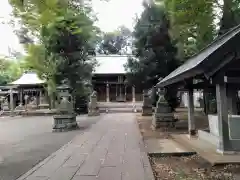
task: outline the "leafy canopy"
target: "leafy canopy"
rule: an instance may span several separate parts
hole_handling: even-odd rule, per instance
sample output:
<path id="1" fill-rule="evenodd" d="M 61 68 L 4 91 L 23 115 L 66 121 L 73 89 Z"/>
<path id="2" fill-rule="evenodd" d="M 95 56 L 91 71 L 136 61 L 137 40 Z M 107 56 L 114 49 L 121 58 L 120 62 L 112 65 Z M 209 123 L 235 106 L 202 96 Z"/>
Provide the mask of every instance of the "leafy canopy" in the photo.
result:
<path id="1" fill-rule="evenodd" d="M 91 74 L 94 63 L 89 57 L 89 50 L 94 49 L 92 41 L 98 32 L 100 30 L 93 26 L 94 18 L 91 8 L 88 3 L 82 2 L 75 0 L 55 0 L 51 1 L 45 0 L 27 0 L 21 3 L 16 0 L 11 0 L 10 2 L 14 10 L 15 17 L 19 18 L 22 26 L 20 30 L 19 37 L 22 43 L 24 43 L 28 54 L 25 60 L 25 66 L 36 71 L 41 77 L 46 79 L 50 88 L 54 93 L 55 85 L 60 83 L 63 79 L 67 78 L 75 89 L 82 89 L 84 82 L 88 80 Z"/>

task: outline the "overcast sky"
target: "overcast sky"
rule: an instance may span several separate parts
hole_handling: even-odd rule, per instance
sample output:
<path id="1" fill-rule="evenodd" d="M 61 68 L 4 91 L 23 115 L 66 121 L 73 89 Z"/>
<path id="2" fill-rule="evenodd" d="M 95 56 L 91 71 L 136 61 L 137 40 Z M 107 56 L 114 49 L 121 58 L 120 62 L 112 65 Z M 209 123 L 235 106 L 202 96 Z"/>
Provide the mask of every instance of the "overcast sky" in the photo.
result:
<path id="1" fill-rule="evenodd" d="M 102 31 L 112 31 L 121 25 L 125 25 L 127 27 L 132 30 L 133 29 L 134 19 L 136 15 L 141 13 L 143 9 L 142 4 L 142 0 L 109 0 L 109 2 L 106 2 L 98 0 L 93 0 L 93 8 L 96 13 L 99 20 L 96 25 L 100 27 Z M 19 45 L 18 40 L 14 33 L 12 28 L 7 24 L 0 24 L 0 55 L 8 55 L 8 47 L 18 50 L 22 51 L 21 45 Z M 7 21 L 10 19 L 11 7 L 8 2 L 8 0 L 1 0 L 0 9 L 0 15 L 1 21 Z"/>

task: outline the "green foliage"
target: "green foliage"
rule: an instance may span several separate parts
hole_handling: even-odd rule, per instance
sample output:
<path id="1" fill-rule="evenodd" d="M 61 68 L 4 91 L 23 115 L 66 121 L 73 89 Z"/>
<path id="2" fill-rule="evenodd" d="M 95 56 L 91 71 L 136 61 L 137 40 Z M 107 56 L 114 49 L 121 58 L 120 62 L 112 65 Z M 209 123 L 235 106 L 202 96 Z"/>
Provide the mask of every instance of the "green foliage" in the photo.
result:
<path id="1" fill-rule="evenodd" d="M 112 32 L 109 32 L 103 33 L 101 37 L 100 38 L 99 46 L 97 49 L 98 53 L 103 54 L 127 54 L 127 47 L 128 47 L 131 40 L 132 33 L 129 29 L 124 26 L 120 26 L 118 29 Z"/>
<path id="2" fill-rule="evenodd" d="M 42 35 L 42 40 L 45 47 L 47 56 L 53 56 L 57 59 L 55 78 L 58 85 L 62 80 L 66 78 L 70 81 L 70 85 L 75 89 L 82 89 L 85 81 L 90 79 L 91 75 L 93 62 L 88 56 L 88 50 L 90 46 L 87 41 L 92 37 L 93 28 L 93 22 L 88 18 L 84 12 L 80 12 L 76 15 L 74 11 L 66 11 L 61 17 L 65 18 L 58 18 L 46 27 L 44 27 L 41 33 Z"/>
<path id="3" fill-rule="evenodd" d="M 240 8 L 239 10 L 240 5 L 240 1 L 238 0 L 223 0 L 223 5 L 220 5 L 218 4 L 222 11 L 222 15 L 221 20 L 219 24 L 220 25 L 219 32 L 218 34 L 220 35 L 224 33 L 230 29 L 231 28 L 239 24 L 240 22 Z"/>
<path id="4" fill-rule="evenodd" d="M 15 80 L 20 77 L 23 71 L 23 69 L 20 64 L 19 61 L 9 60 L 3 58 L 1 59 L 0 60 L 0 85 L 6 85 L 6 84 L 11 82 Z"/>
<path id="5" fill-rule="evenodd" d="M 144 6 L 145 8 L 141 16 L 138 20 L 135 27 L 133 34 L 134 34 L 135 42 L 134 44 L 136 57 L 134 58 L 129 58 L 126 67 L 128 79 L 129 82 L 136 85 L 146 89 L 150 88 L 157 83 L 159 78 L 167 76 L 168 74 L 179 66 L 180 62 L 176 57 L 177 53 L 177 50 L 168 33 L 169 27 L 169 21 L 166 15 L 165 10 L 163 6 L 153 5 L 149 5 L 145 4 Z M 170 106 L 174 109 L 178 104 L 176 96 L 177 91 L 172 91 L 170 88 L 167 92 L 166 97 Z"/>
<path id="6" fill-rule="evenodd" d="M 23 64 L 25 68 L 35 70 L 40 77 L 47 80 L 48 90 L 51 90 L 50 94 L 54 93 L 57 84 L 58 84 L 64 79 L 68 79 L 72 87 L 77 91 L 77 89 L 83 89 L 85 83 L 91 76 L 92 69 L 94 65 L 94 61 L 88 57 L 94 47 L 94 41 L 99 30 L 93 26 L 94 18 L 91 8 L 87 3 L 76 0 L 51 0 L 53 1 L 45 0 L 26 0 L 22 3 L 16 0 L 9 0 L 14 10 L 14 16 L 20 19 L 22 27 L 18 33 L 21 42 L 25 44 L 25 47 L 28 53 Z"/>
<path id="7" fill-rule="evenodd" d="M 137 22 L 133 33 L 134 35 L 135 41 L 134 45 L 136 54 L 136 58 L 129 58 L 126 68 L 135 83 L 140 83 L 145 84 L 146 88 L 150 88 L 154 84 L 156 84 L 159 78 L 167 75 L 178 66 L 178 62 L 176 58 L 175 58 L 177 51 L 169 36 L 168 31 L 168 27 L 169 23 L 164 10 L 162 6 L 158 6 L 154 5 L 151 6 L 145 5 L 145 9 L 140 17 Z M 141 79 L 141 82 L 137 81 L 137 80 Z"/>
<path id="8" fill-rule="evenodd" d="M 178 52 L 178 57 L 182 60 L 184 60 L 198 52 L 204 47 L 212 41 L 216 34 L 216 25 L 214 21 L 216 18 L 213 11 L 215 1 L 213 0 L 165 0 L 165 7 L 167 12 L 170 19 L 171 26 L 170 33 L 173 40 L 177 42 Z"/>
<path id="9" fill-rule="evenodd" d="M 24 59 L 22 63 L 22 66 L 26 69 L 33 70 L 38 74 L 41 79 L 45 79 L 47 82 L 47 84 L 53 92 L 56 88 L 56 82 L 54 77 L 56 72 L 56 69 L 58 62 L 54 56 L 46 56 L 46 50 L 43 45 L 39 44 L 38 45 L 30 44 L 32 45 L 28 45 L 28 53 L 26 57 Z"/>
<path id="10" fill-rule="evenodd" d="M 240 23 L 240 0 L 223 0 L 223 2 L 216 0 L 155 0 L 159 2 L 164 2 L 166 10 L 170 18 L 171 27 L 170 31 L 172 39 L 177 42 L 178 51 L 179 59 L 183 60 L 187 59 L 194 54 L 199 52 L 203 48 L 210 43 L 213 39 L 229 30 L 231 28 L 235 26 Z"/>

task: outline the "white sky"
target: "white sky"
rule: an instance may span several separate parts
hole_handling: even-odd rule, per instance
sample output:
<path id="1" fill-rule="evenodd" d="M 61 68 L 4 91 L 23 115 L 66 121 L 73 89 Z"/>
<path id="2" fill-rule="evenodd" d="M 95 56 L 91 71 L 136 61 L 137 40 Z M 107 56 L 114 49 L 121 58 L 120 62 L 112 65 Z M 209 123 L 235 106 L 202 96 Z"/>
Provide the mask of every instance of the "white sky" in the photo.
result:
<path id="1" fill-rule="evenodd" d="M 10 25 L 6 24 L 6 23 L 4 24 L 0 23 L 0 55 L 9 55 L 8 52 L 8 47 L 10 47 L 17 50 L 22 50 L 21 46 L 18 41 L 18 39 L 14 33 L 13 34 L 13 30 Z M 11 7 L 8 3 L 8 0 L 1 0 L 0 7 L 0 22 L 8 22 L 10 19 Z"/>
<path id="2" fill-rule="evenodd" d="M 93 8 L 96 13 L 99 20 L 100 21 L 95 24 L 98 26 L 103 30 L 101 31 L 111 31 L 115 29 L 117 29 L 117 27 L 121 25 L 125 25 L 127 27 L 132 30 L 133 29 L 134 19 L 136 17 L 136 13 L 139 16 L 143 9 L 142 2 L 144 0 L 109 0 L 109 2 L 97 0 L 93 0 Z"/>
<path id="3" fill-rule="evenodd" d="M 96 25 L 100 27 L 102 31 L 106 31 L 107 32 L 112 31 L 116 29 L 121 25 L 125 25 L 127 27 L 132 30 L 134 23 L 134 19 L 136 15 L 140 15 L 143 9 L 142 4 L 142 0 L 109 0 L 109 2 L 105 2 L 100 0 L 93 0 L 93 8 L 96 13 L 99 20 Z M 22 48 L 18 41 L 18 39 L 14 33 L 10 25 L 6 24 L 0 24 L 0 55 L 9 55 L 8 51 L 9 47 L 18 51 L 22 51 Z M 7 21 L 10 19 L 11 7 L 8 2 L 8 0 L 1 0 L 0 7 L 0 21 Z"/>

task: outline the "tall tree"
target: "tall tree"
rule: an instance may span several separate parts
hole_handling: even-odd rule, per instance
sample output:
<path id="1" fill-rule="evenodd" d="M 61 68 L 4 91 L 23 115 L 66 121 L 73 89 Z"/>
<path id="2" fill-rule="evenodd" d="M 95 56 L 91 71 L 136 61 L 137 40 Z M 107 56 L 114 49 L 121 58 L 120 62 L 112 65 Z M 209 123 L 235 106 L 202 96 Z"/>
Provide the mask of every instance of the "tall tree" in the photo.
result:
<path id="1" fill-rule="evenodd" d="M 221 3 L 218 1 L 216 1 L 217 6 L 222 10 L 222 16 L 220 20 L 219 36 L 220 35 L 221 35 L 227 31 L 231 28 L 239 24 L 240 22 L 240 8 L 239 10 L 240 5 L 240 1 L 238 0 L 223 0 L 223 4 L 219 4 Z"/>
<path id="2" fill-rule="evenodd" d="M 89 4 L 84 1 L 72 0 L 56 0 L 52 1 L 44 0 L 40 1 L 34 0 L 26 0 L 23 2 L 16 0 L 11 0 L 10 2 L 14 10 L 14 16 L 19 19 L 22 26 L 19 36 L 22 41 L 25 45 L 28 55 L 25 60 L 26 61 L 25 66 L 36 70 L 40 76 L 45 78 L 48 82 L 48 87 L 49 85 L 54 92 L 56 82 L 57 84 L 66 77 L 68 79 L 75 90 L 78 88 L 78 92 L 83 92 L 79 89 L 84 88 L 83 84 L 90 76 L 92 68 L 93 62 L 89 57 L 89 49 L 94 49 L 91 39 L 96 35 L 98 29 L 93 26 L 94 18 Z"/>
<path id="3" fill-rule="evenodd" d="M 171 26 L 170 33 L 174 41 L 176 41 L 178 49 L 178 57 L 183 61 L 187 59 L 191 56 L 196 53 L 208 44 L 213 40 L 216 34 L 216 29 L 214 7 L 214 0 L 194 0 L 196 1 L 190 0 L 165 0 L 164 2 L 166 10 L 170 19 Z M 157 1 L 163 1 L 159 0 Z"/>
<path id="4" fill-rule="evenodd" d="M 171 37 L 177 41 L 180 60 L 181 59 L 184 61 L 194 54 L 197 53 L 204 47 L 216 38 L 225 33 L 232 28 L 240 23 L 240 0 L 193 0 L 164 0 L 165 7 L 170 17 L 171 27 Z M 162 0 L 156 0 L 162 2 Z"/>
<path id="5" fill-rule="evenodd" d="M 177 68 L 180 62 L 176 57 L 177 51 L 176 47 L 171 40 L 169 33 L 170 24 L 165 11 L 164 6 L 161 6 L 153 4 L 144 4 L 144 10 L 141 16 L 138 20 L 135 27 L 134 31 L 136 58 L 129 58 L 126 68 L 128 72 L 128 77 L 129 81 L 133 84 L 140 85 L 144 88 L 149 88 L 158 82 L 158 78 L 167 76 L 170 72 Z M 178 105 L 178 101 L 176 95 L 177 91 L 173 88 L 167 90 L 166 98 L 173 109 Z"/>

